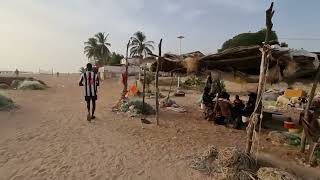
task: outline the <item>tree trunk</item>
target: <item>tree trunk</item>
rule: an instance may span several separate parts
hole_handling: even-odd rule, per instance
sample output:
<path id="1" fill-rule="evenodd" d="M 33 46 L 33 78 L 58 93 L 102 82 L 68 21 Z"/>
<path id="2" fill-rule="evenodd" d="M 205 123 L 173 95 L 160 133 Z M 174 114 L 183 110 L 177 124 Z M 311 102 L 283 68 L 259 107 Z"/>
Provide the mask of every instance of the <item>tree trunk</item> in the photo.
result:
<path id="1" fill-rule="evenodd" d="M 124 60 L 126 60 L 125 64 L 126 62 L 125 67 L 125 77 L 124 86 L 122 94 L 122 99 L 124 99 L 126 94 L 128 91 L 128 65 L 129 67 L 128 58 L 128 51 L 130 43 L 130 39 L 127 44 L 126 51 L 126 59 Z"/>
<path id="2" fill-rule="evenodd" d="M 261 101 L 265 83 L 266 70 L 268 65 L 267 58 L 267 53 L 268 49 L 264 49 L 266 48 L 264 46 L 262 53 L 262 58 L 260 68 L 260 76 L 259 80 L 257 96 L 256 101 L 255 110 L 252 115 L 250 120 L 247 135 L 246 153 L 250 154 L 251 152 L 253 140 L 253 134 L 255 125 L 257 121 L 262 110 L 262 103 Z M 272 2 L 270 7 L 266 12 L 266 26 L 267 28 L 265 40 L 265 45 L 269 44 L 269 39 L 271 32 L 273 24 L 272 23 L 272 18 L 274 13 L 273 8 L 273 2 Z"/>
<path id="3" fill-rule="evenodd" d="M 316 92 L 317 87 L 320 77 L 320 65 L 319 65 L 315 76 L 312 88 L 310 92 L 307 104 L 305 108 L 304 116 L 304 120 L 307 121 L 308 121 L 309 115 L 309 109 L 315 95 L 315 90 Z M 304 129 L 302 134 L 301 141 L 300 151 L 303 153 L 305 151 L 306 139 L 306 135 Z"/>
<path id="4" fill-rule="evenodd" d="M 158 126 L 159 124 L 159 90 L 158 83 L 159 71 L 159 67 L 162 59 L 161 58 L 162 39 L 161 38 L 159 45 L 158 44 L 159 51 L 159 55 L 157 63 L 156 74 L 155 80 L 156 82 L 155 81 L 156 91 L 156 122 Z"/>

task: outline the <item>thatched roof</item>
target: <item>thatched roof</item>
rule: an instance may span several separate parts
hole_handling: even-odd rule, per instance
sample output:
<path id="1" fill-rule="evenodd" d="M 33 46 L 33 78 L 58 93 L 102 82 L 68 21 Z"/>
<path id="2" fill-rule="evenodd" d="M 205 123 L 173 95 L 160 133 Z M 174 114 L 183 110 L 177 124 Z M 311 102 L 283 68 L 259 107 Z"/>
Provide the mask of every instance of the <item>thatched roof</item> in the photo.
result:
<path id="1" fill-rule="evenodd" d="M 260 45 L 254 46 L 244 46 L 227 49 L 221 52 L 204 56 L 201 52 L 194 52 L 181 55 L 169 54 L 165 54 L 161 64 L 160 71 L 169 72 L 178 72 L 182 73 L 189 72 L 203 72 L 206 70 L 216 70 L 237 72 L 245 74 L 249 76 L 252 75 L 258 75 L 260 70 L 261 56 Z M 318 54 L 309 52 L 304 50 L 298 50 L 281 47 L 277 45 L 272 45 L 272 60 L 270 63 L 269 69 L 273 69 L 277 65 L 283 78 L 297 78 L 311 75 L 319 65 Z M 151 69 L 155 72 L 157 62 L 152 64 Z"/>

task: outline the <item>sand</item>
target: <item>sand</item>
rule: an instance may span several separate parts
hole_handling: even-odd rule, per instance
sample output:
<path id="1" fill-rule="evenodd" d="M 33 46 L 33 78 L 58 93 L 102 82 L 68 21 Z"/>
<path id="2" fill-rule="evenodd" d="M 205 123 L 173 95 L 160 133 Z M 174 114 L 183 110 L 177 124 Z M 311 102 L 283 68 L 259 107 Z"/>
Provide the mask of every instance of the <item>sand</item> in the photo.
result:
<path id="1" fill-rule="evenodd" d="M 244 149 L 245 143 L 245 131 L 230 129 L 223 126 L 215 126 L 202 119 L 200 108 L 195 105 L 198 94 L 188 93 L 186 97 L 176 98 L 177 103 L 184 105 L 189 113 L 179 113 L 168 110 L 161 110 L 160 125 L 156 127 L 154 117 L 148 117 L 153 123 L 142 128 L 139 120 L 122 114 L 111 113 L 111 108 L 118 98 L 121 87 L 118 80 L 107 80 L 103 81 L 99 90 L 96 118 L 91 124 L 86 121 L 86 111 L 81 88 L 77 86 L 79 77 L 74 75 L 60 77 L 48 76 L 40 76 L 36 77 L 46 82 L 51 87 L 43 91 L 27 91 L 7 90 L 6 94 L 14 100 L 19 106 L 17 110 L 10 112 L 0 112 L 0 179 L 36 179 L 73 179 L 80 180 L 97 179 L 136 179 L 140 180 L 147 179 L 214 179 L 189 168 L 188 163 L 191 156 L 195 153 L 200 151 L 213 144 L 218 147 L 237 146 Z M 283 159 L 287 154 L 283 151 L 292 152 L 295 156 L 295 151 L 276 147 L 266 149 L 270 152 L 274 151 L 281 155 Z M 267 141 L 264 146 L 270 146 Z"/>

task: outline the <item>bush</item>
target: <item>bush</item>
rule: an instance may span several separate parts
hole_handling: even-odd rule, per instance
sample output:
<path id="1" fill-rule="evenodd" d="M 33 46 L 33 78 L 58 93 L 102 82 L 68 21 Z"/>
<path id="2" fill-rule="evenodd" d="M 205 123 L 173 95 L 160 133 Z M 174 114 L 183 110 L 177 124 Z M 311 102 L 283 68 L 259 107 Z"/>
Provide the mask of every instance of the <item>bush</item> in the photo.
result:
<path id="1" fill-rule="evenodd" d="M 225 86 L 225 84 L 223 80 L 219 77 L 218 77 L 213 81 L 212 86 L 211 93 L 215 94 L 220 93 L 226 91 Z"/>
<path id="2" fill-rule="evenodd" d="M 26 80 L 22 82 L 18 87 L 19 90 L 42 90 L 46 89 L 46 86 L 37 81 L 32 81 Z"/>
<path id="3" fill-rule="evenodd" d="M 14 101 L 13 103 L 12 99 L 9 98 L 0 93 L 0 110 L 6 110 L 14 108 Z"/>

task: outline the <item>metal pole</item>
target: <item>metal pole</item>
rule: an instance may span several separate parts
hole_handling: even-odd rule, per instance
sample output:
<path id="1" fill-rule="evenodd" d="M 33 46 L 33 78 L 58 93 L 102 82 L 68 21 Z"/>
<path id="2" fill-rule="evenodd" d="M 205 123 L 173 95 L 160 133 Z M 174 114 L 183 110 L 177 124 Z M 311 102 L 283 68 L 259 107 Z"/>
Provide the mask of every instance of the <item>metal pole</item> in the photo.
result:
<path id="1" fill-rule="evenodd" d="M 181 55 L 181 45 L 182 39 L 180 37 L 179 44 L 179 55 Z"/>

